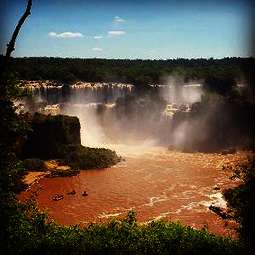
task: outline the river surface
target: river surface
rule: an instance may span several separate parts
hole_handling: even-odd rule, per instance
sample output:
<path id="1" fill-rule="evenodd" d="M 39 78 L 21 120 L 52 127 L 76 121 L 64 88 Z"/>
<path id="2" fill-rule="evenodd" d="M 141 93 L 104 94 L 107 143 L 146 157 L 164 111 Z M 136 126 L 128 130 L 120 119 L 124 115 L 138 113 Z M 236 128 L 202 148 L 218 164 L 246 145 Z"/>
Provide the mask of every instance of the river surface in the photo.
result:
<path id="1" fill-rule="evenodd" d="M 223 221 L 214 213 L 207 209 L 211 204 L 222 207 L 227 207 L 221 192 L 226 188 L 236 185 L 234 181 L 229 179 L 232 173 L 222 169 L 222 165 L 226 163 L 235 163 L 245 155 L 241 152 L 227 155 L 195 153 L 185 153 L 170 151 L 165 148 L 146 145 L 147 146 L 112 146 L 120 155 L 124 156 L 125 160 L 110 168 L 81 171 L 79 175 L 71 177 L 42 178 L 27 191 L 23 192 L 20 196 L 21 200 L 27 199 L 32 191 L 38 190 L 37 200 L 40 208 L 48 211 L 49 217 L 62 224 L 86 224 L 90 222 L 100 222 L 111 219 L 113 217 L 121 218 L 126 216 L 128 211 L 132 209 L 136 211 L 138 222 L 147 222 L 159 219 L 178 221 L 196 228 L 208 227 L 209 231 L 222 235 L 230 235 L 234 233 L 233 226 Z M 55 194 L 63 194 L 65 199 L 58 201 L 51 200 Z M 77 193 L 73 195 L 68 195 L 73 189 Z M 89 196 L 81 196 L 85 190 Z"/>

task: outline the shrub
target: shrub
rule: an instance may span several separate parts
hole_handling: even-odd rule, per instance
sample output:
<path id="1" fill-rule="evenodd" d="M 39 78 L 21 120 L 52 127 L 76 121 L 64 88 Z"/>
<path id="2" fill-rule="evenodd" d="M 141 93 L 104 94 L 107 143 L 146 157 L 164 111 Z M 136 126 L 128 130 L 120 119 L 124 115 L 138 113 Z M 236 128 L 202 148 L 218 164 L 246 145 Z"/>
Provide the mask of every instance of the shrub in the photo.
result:
<path id="1" fill-rule="evenodd" d="M 152 222 L 146 225 L 139 225 L 136 221 L 134 212 L 129 212 L 127 218 L 122 221 L 118 221 L 114 220 L 103 224 L 91 224 L 87 227 L 82 228 L 77 226 L 73 226 L 67 227 L 58 225 L 53 222 L 48 222 L 46 215 L 38 211 L 35 204 L 31 203 L 26 205 L 20 205 L 16 206 L 16 214 L 11 214 L 11 219 L 8 238 L 9 250 L 9 254 L 102 254 L 164 254 L 193 255 L 197 254 L 220 255 L 242 255 L 242 247 L 239 242 L 231 239 L 217 236 L 211 234 L 205 230 L 196 230 L 190 227 L 186 227 L 178 223 L 167 223 L 162 221 Z"/>
<path id="2" fill-rule="evenodd" d="M 40 159 L 36 158 L 31 158 L 29 159 L 25 159 L 23 162 L 25 169 L 31 171 L 42 171 L 46 170 L 46 167 L 44 161 Z"/>
<path id="3" fill-rule="evenodd" d="M 233 178 L 237 178 L 243 181 L 238 187 L 226 190 L 224 194 L 225 197 L 228 202 L 228 204 L 232 209 L 232 213 L 237 222 L 241 225 L 239 229 L 242 237 L 248 245 L 248 249 L 254 249 L 255 231 L 255 159 L 253 155 L 252 157 L 248 158 L 247 162 L 236 167 L 235 169 Z"/>
<path id="4" fill-rule="evenodd" d="M 119 162 L 121 158 L 117 156 L 116 152 L 113 151 L 108 149 L 102 148 L 92 148 L 81 146 L 68 146 L 70 147 L 66 147 L 66 150 L 64 158 L 64 162 L 72 167 L 72 168 L 77 169 L 82 169 L 101 168 L 105 168 L 113 165 Z"/>
<path id="5" fill-rule="evenodd" d="M 64 177 L 73 176 L 79 174 L 79 172 L 80 171 L 71 169 L 65 170 L 58 169 L 51 171 L 50 176 L 51 177 Z"/>

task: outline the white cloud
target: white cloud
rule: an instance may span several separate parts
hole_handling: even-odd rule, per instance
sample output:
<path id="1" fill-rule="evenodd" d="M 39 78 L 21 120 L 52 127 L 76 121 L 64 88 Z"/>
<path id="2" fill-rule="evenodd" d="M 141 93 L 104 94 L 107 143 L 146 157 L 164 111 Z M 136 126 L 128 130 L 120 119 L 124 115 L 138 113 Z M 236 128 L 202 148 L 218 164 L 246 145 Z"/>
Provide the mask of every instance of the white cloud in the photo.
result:
<path id="1" fill-rule="evenodd" d="M 91 49 L 94 51 L 100 52 L 104 50 L 103 49 L 98 47 L 95 47 Z"/>
<path id="2" fill-rule="evenodd" d="M 121 23 L 125 22 L 125 19 L 122 18 L 118 16 L 115 16 L 113 21 L 116 23 Z"/>
<path id="3" fill-rule="evenodd" d="M 56 37 L 58 35 L 54 32 L 51 32 L 47 34 L 52 37 Z"/>
<path id="4" fill-rule="evenodd" d="M 99 40 L 97 39 L 102 39 L 104 37 L 100 35 L 97 35 L 92 38 Z"/>
<path id="5" fill-rule="evenodd" d="M 108 35 L 112 37 L 113 36 L 121 36 L 126 34 L 126 32 L 122 30 L 111 30 L 113 31 L 108 31 Z"/>
<path id="6" fill-rule="evenodd" d="M 78 32 L 63 32 L 61 33 L 51 32 L 48 34 L 50 37 L 61 38 L 80 38 L 85 36 L 82 33 Z"/>

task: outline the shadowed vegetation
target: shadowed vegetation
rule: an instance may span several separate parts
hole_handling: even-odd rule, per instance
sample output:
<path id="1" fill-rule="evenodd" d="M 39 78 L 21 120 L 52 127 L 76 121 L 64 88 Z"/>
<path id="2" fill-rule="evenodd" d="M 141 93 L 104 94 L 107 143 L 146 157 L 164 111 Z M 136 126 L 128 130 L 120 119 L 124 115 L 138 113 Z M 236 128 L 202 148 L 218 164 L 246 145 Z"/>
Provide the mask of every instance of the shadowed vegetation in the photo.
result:
<path id="1" fill-rule="evenodd" d="M 249 254 L 253 254 L 255 247 L 254 241 L 255 239 L 255 217 L 254 219 L 255 211 L 255 160 L 254 155 L 248 158 L 247 162 L 238 165 L 235 169 L 230 169 L 234 171 L 234 174 L 232 178 L 236 178 L 242 181 L 242 182 L 239 186 L 225 191 L 224 195 L 229 205 L 232 210 L 232 216 L 240 225 L 239 231 L 243 240 L 246 244 Z"/>
<path id="2" fill-rule="evenodd" d="M 47 219 L 46 215 L 37 211 L 36 206 L 32 203 L 24 205 L 16 205 L 15 214 L 11 216 L 11 223 L 8 230 L 10 238 L 8 241 L 10 254 L 178 254 L 182 255 L 187 254 L 229 255 L 242 254 L 242 247 L 239 242 L 227 238 L 219 237 L 209 233 L 206 229 L 202 230 L 195 230 L 189 227 L 185 227 L 178 223 L 153 222 L 146 225 L 140 225 L 136 223 L 135 213 L 131 211 L 123 221 L 112 221 L 106 224 L 92 224 L 85 228 L 82 228 L 78 226 L 64 227 L 51 222 L 46 223 Z"/>

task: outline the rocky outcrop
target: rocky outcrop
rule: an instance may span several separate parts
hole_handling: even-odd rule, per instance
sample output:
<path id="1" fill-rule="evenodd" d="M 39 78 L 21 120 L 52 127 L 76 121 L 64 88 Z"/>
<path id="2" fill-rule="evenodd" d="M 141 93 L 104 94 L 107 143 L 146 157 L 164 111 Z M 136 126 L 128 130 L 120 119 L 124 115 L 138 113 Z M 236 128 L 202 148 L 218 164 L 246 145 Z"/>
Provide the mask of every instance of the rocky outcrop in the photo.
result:
<path id="1" fill-rule="evenodd" d="M 211 211 L 215 213 L 223 219 L 228 219 L 229 217 L 228 213 L 227 213 L 226 209 L 218 207 L 219 206 L 210 205 L 209 208 Z"/>
<path id="2" fill-rule="evenodd" d="M 36 113 L 32 116 L 28 117 L 28 122 L 31 126 L 31 130 L 28 134 L 24 145 L 22 151 L 22 157 L 25 158 L 31 158 L 31 157 L 43 159 L 56 158 L 61 158 L 65 152 L 65 148 L 69 146 L 81 146 L 80 133 L 80 125 L 78 117 L 73 117 L 61 115 L 53 116 Z"/>
<path id="3" fill-rule="evenodd" d="M 47 168 L 51 168 L 49 166 L 49 162 L 57 162 L 51 171 L 51 176 L 69 176 L 77 174 L 79 170 L 98 168 L 104 168 L 109 167 L 119 162 L 121 158 L 117 156 L 116 152 L 102 148 L 89 148 L 81 145 L 80 134 L 80 123 L 78 118 L 62 115 L 50 116 L 52 115 L 44 115 L 37 113 L 36 114 L 23 116 L 31 126 L 31 130 L 28 134 L 26 139 L 21 149 L 21 158 L 24 159 L 24 163 L 27 167 L 28 170 L 34 170 L 44 168 L 42 164 L 48 164 Z M 50 159 L 52 161 L 42 161 Z"/>

